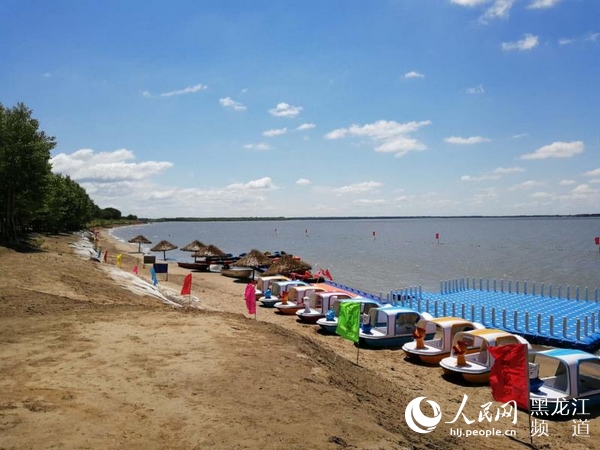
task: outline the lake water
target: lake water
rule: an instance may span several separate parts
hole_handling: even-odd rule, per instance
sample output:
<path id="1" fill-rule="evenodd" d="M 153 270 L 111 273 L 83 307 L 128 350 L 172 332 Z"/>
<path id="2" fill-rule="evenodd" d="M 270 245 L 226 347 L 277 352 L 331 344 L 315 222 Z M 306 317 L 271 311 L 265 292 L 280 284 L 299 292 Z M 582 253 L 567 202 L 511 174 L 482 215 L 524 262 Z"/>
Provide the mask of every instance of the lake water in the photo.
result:
<path id="1" fill-rule="evenodd" d="M 142 247 L 148 249 L 164 238 L 180 248 L 196 238 L 205 244 L 212 244 L 224 251 L 236 255 L 254 248 L 264 251 L 283 251 L 297 255 L 313 266 L 313 271 L 328 267 L 336 282 L 376 294 L 419 284 L 426 291 L 439 291 L 441 279 L 474 278 L 514 280 L 594 289 L 600 286 L 600 252 L 593 239 L 600 234 L 600 218 L 425 218 L 421 219 L 369 219 L 203 222 L 164 222 L 113 229 L 112 234 L 124 242 L 139 234 L 146 235 L 154 244 Z M 189 253 L 176 250 L 167 252 L 168 260 L 191 261 Z M 155 253 L 160 260 L 163 253 Z"/>

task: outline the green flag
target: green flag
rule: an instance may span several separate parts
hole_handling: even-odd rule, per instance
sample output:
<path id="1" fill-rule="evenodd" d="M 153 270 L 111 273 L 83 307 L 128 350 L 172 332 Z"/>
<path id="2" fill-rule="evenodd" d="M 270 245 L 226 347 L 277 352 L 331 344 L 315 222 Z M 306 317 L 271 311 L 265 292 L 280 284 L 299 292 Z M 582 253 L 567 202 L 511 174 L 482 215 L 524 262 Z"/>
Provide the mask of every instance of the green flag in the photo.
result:
<path id="1" fill-rule="evenodd" d="M 349 302 L 341 302 L 338 321 L 336 329 L 336 333 L 344 338 L 355 342 L 359 342 L 360 312 L 361 303 Z"/>

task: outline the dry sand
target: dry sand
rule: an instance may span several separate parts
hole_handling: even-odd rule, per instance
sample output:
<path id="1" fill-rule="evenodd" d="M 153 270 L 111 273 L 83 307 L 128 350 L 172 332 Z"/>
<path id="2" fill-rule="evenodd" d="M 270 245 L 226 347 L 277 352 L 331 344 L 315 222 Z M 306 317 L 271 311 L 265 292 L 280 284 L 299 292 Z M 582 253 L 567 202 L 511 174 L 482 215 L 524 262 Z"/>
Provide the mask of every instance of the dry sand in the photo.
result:
<path id="1" fill-rule="evenodd" d="M 440 369 L 410 364 L 399 350 L 361 350 L 358 367 L 355 347 L 348 340 L 320 334 L 314 326 L 298 324 L 293 317 L 276 315 L 273 309 L 258 308 L 258 321 L 248 317 L 243 299 L 244 284 L 213 273 L 193 273 L 193 294 L 199 298 L 194 307 L 169 307 L 153 297 L 136 295 L 123 287 L 102 269 L 115 265 L 117 252 L 123 254 L 122 271 L 129 274 L 140 259 L 136 246 L 118 243 L 102 232 L 100 245 L 110 253 L 106 264 L 76 256 L 69 244 L 79 239 L 73 235 L 46 237 L 42 252 L 19 253 L 0 247 L 0 449 L 331 449 L 342 448 L 369 449 L 515 449 L 529 446 L 527 414 L 519 412 L 516 426 L 507 419 L 478 421 L 482 406 L 490 401 L 493 413 L 500 405 L 492 400 L 489 387 L 460 386 L 442 377 Z M 547 449 L 599 449 L 598 413 L 590 419 L 588 436 L 573 436 L 573 421 L 548 422 L 548 436 L 534 437 L 535 447 Z M 403 416 L 407 403 L 420 395 L 439 403 L 444 418 L 430 434 L 419 434 L 409 429 Z M 517 437 L 451 437 L 450 427 L 466 430 L 516 430 Z M 169 281 L 158 284 L 179 290 L 187 271 L 170 264 Z M 469 395 L 463 414 L 474 423 L 467 425 L 462 417 L 453 424 L 444 424 L 454 418 L 465 394 Z M 140 277 L 149 281 L 148 269 L 140 270 Z"/>

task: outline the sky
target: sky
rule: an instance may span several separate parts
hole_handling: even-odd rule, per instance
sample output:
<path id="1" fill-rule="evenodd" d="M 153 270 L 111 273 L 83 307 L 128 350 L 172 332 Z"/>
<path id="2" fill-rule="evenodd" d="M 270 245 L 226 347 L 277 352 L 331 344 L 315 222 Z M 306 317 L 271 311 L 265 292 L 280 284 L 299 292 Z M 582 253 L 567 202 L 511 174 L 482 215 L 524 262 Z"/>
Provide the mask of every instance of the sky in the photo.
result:
<path id="1" fill-rule="evenodd" d="M 42 130 L 57 139 L 51 160 L 54 172 L 68 175 L 82 185 L 97 204 L 141 217 L 239 217 L 414 216 L 579 214 L 600 213 L 600 0 L 341 0 L 85 1 L 0 0 L 0 103 L 9 108 L 22 101 L 31 109 Z"/>

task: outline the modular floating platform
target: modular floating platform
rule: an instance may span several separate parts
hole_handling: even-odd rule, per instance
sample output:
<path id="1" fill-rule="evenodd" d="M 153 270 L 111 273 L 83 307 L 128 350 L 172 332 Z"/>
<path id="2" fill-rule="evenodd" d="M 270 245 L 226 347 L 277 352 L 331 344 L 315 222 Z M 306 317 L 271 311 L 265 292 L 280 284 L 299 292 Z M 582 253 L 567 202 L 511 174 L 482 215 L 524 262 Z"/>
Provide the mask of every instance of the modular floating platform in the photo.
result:
<path id="1" fill-rule="evenodd" d="M 409 307 L 421 312 L 427 312 L 435 317 L 454 316 L 481 323 L 488 328 L 497 328 L 522 336 L 531 343 L 559 347 L 580 349 L 586 351 L 594 351 L 600 348 L 600 306 L 598 288 L 593 290 L 549 285 L 515 281 L 464 278 L 440 282 L 440 293 L 423 292 L 420 286 L 389 291 L 388 296 L 371 294 L 331 282 L 328 284 L 383 303 L 390 303 Z"/>

